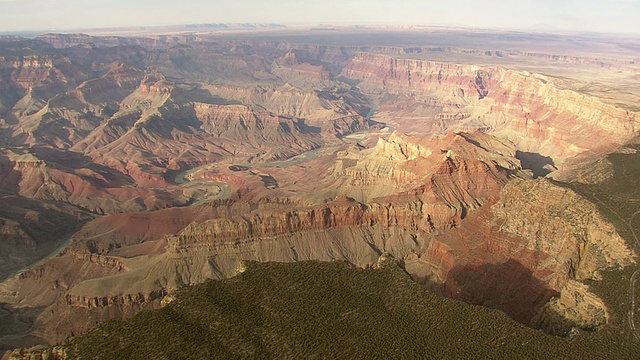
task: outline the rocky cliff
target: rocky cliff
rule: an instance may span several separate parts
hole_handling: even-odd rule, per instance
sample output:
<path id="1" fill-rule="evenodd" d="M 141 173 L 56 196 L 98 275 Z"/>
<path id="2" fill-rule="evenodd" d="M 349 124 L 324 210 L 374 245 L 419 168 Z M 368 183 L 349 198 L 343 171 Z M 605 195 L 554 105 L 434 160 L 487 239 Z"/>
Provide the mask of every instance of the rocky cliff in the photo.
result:
<path id="1" fill-rule="evenodd" d="M 67 349 L 63 347 L 59 346 L 52 347 L 48 346 L 37 346 L 32 348 L 26 349 L 17 349 L 11 352 L 8 357 L 9 360 L 64 360 L 69 359 Z"/>
<path id="2" fill-rule="evenodd" d="M 202 122 L 201 127 L 203 131 L 216 137 L 230 140 L 225 144 L 226 150 L 237 156 L 252 157 L 251 153 L 255 152 L 255 148 L 266 148 L 263 154 L 256 158 L 256 161 L 271 161 L 283 158 L 288 158 L 316 147 L 322 142 L 319 136 L 306 136 L 303 129 L 305 125 L 303 121 L 274 115 L 270 113 L 257 113 L 247 106 L 243 105 L 216 105 L 200 103 L 194 103 L 195 116 Z M 231 142 L 237 142 L 239 146 L 233 146 Z"/>
<path id="3" fill-rule="evenodd" d="M 286 83 L 280 86 L 266 85 L 247 87 L 212 85 L 205 87 L 212 95 L 247 105 L 266 109 L 271 113 L 284 115 L 290 117 L 304 119 L 312 125 L 322 127 L 322 124 L 350 117 L 364 117 L 369 110 L 369 105 L 363 95 L 330 83 L 323 86 L 313 87 L 303 85 L 297 86 Z M 313 90 L 315 88 L 326 89 L 322 91 Z"/>
<path id="4" fill-rule="evenodd" d="M 574 282 L 599 278 L 598 271 L 613 268 L 627 266 L 635 262 L 633 253 L 611 225 L 600 216 L 595 206 L 570 190 L 556 186 L 545 180 L 530 181 L 512 180 L 501 192 L 498 202 L 472 215 L 456 229 L 433 239 L 427 251 L 412 259 L 417 263 L 409 265 L 419 278 L 444 284 L 445 293 L 469 302 L 501 308 L 518 320 L 544 327 L 548 330 L 562 333 L 572 326 L 592 328 L 606 321 L 606 309 L 600 300 L 585 287 Z M 585 307 L 578 318 L 559 310 L 573 305 Z M 580 305 L 575 303 L 576 293 L 581 293 L 585 302 Z M 560 314 L 553 321 L 549 319 L 551 313 Z M 568 317 L 559 325 L 557 320 L 564 316 Z M 546 303 L 556 297 L 551 304 Z"/>
<path id="5" fill-rule="evenodd" d="M 14 258 L 20 248 L 34 253 L 6 267 L 16 271 L 56 247 L 93 214 L 110 214 L 91 222 L 75 234 L 67 251 L 2 283 L 0 301 L 29 313 L 27 330 L 14 336 L 36 336 L 54 343 L 84 331 L 97 322 L 160 306 L 162 296 L 184 286 L 237 274 L 246 260 L 266 261 L 341 260 L 363 267 L 373 266 L 383 252 L 394 255 L 415 280 L 430 284 L 448 296 L 501 309 L 516 320 L 559 334 L 573 326 L 594 329 L 610 320 L 610 310 L 583 284 L 604 269 L 626 267 L 634 261 L 632 252 L 594 207 L 571 191 L 544 180 L 531 180 L 557 168 L 564 169 L 574 155 L 604 152 L 634 137 L 638 118 L 631 105 L 619 106 L 596 98 L 571 80 L 495 66 L 479 66 L 407 58 L 409 54 L 428 52 L 467 53 L 457 48 L 387 46 L 379 39 L 358 47 L 239 39 L 214 41 L 200 34 L 137 40 L 48 35 L 38 40 L 23 40 L 0 50 L 0 194 L 4 206 L 0 211 L 0 261 Z M 484 53 L 475 48 L 469 55 L 545 57 L 537 53 Z M 544 60 L 564 63 L 591 61 L 584 57 L 558 57 Z M 576 173 L 589 181 L 598 181 L 599 169 Z M 604 58 L 603 69 L 615 68 Z"/>
<path id="6" fill-rule="evenodd" d="M 5 285 L 3 301 L 28 300 L 31 304 L 52 306 L 52 312 L 43 313 L 38 319 L 40 326 L 32 333 L 57 342 L 71 333 L 81 332 L 93 323 L 113 316 L 129 316 L 139 309 L 158 307 L 164 294 L 186 285 L 199 283 L 208 278 L 226 278 L 241 271 L 243 261 L 343 260 L 362 267 L 372 266 L 383 252 L 402 260 L 406 270 L 418 281 L 434 283 L 448 296 L 501 309 L 516 320 L 562 333 L 572 326 L 592 328 L 606 320 L 607 308 L 587 289 L 573 283 L 597 277 L 598 270 L 627 266 L 633 262 L 633 254 L 611 226 L 601 218 L 594 206 L 569 190 L 558 187 L 546 180 L 530 180 L 531 175 L 520 169 L 513 144 L 479 132 L 424 139 L 397 133 L 368 150 L 353 150 L 351 155 L 337 155 L 333 177 L 360 180 L 344 169 L 384 162 L 413 176 L 398 177 L 395 173 L 368 171 L 369 181 L 407 188 L 392 195 L 361 202 L 343 196 L 321 205 L 290 199 L 266 199 L 250 203 L 220 201 L 189 211 L 155 231 L 148 230 L 155 220 L 164 221 L 179 209 L 166 210 L 123 223 L 123 228 L 112 234 L 110 224 L 126 215 L 114 215 L 84 229 L 65 254 Z M 563 310 L 575 304 L 583 309 L 579 318 Z M 128 233 L 132 228 L 134 236 L 122 240 L 117 233 Z M 55 287 L 49 284 L 62 276 Z M 582 293 L 586 302 L 577 301 Z"/>
<path id="7" fill-rule="evenodd" d="M 445 206 L 399 198 L 363 204 L 347 199 L 339 199 L 322 208 L 283 212 L 258 212 L 252 215 L 192 224 L 175 237 L 168 237 L 169 246 L 167 254 L 177 269 L 191 269 L 189 273 L 177 270 L 177 283 L 196 283 L 207 277 L 225 277 L 237 273 L 242 260 L 275 261 L 324 260 L 343 259 L 361 266 L 370 266 L 376 254 L 388 252 L 404 260 L 405 267 L 416 279 L 440 284 L 447 295 L 472 303 L 499 308 L 517 320 L 556 333 L 564 333 L 572 327 L 594 328 L 607 322 L 607 307 L 579 281 L 599 278 L 598 271 L 631 265 L 634 261 L 634 254 L 610 224 L 603 220 L 593 205 L 569 190 L 555 186 L 545 180 L 511 180 L 500 192 L 500 199 L 491 199 L 477 210 L 469 209 L 459 212 Z M 156 266 L 155 271 L 167 273 L 174 271 Z M 562 310 L 573 306 L 580 307 L 578 312 Z"/>
<path id="8" fill-rule="evenodd" d="M 551 156 L 557 164 L 584 151 L 607 152 L 633 138 L 636 134 L 638 117 L 636 113 L 604 103 L 595 97 L 556 87 L 550 79 L 542 75 L 496 67 L 486 67 L 401 58 L 381 54 L 358 53 L 342 72 L 344 76 L 363 81 L 362 85 L 371 93 L 376 89 L 397 94 L 397 98 L 383 99 L 380 108 L 391 117 L 404 115 L 412 119 L 419 115 L 422 129 L 449 131 L 457 129 L 480 129 L 516 143 L 519 150 Z M 398 120 L 400 128 L 419 129 L 414 123 L 404 123 Z M 424 103 L 425 109 L 416 113 L 416 103 Z M 452 116 L 462 112 L 469 114 L 462 116 Z"/>
<path id="9" fill-rule="evenodd" d="M 450 134 L 446 136 L 427 139 L 395 133 L 386 140 L 380 139 L 374 148 L 363 150 L 355 148 L 338 154 L 336 164 L 333 169 L 335 176 L 343 176 L 350 179 L 350 186 L 378 185 L 395 186 L 401 190 L 420 196 L 426 204 L 444 204 L 462 212 L 476 207 L 495 195 L 511 176 L 529 176 L 520 173 L 520 162 L 514 158 L 515 150 L 514 145 L 479 132 L 469 133 Z"/>
<path id="10" fill-rule="evenodd" d="M 83 296 L 67 294 L 65 297 L 66 304 L 72 307 L 94 308 L 117 307 L 131 307 L 135 304 L 141 304 L 150 303 L 156 300 L 161 299 L 166 295 L 166 290 L 156 290 L 149 293 L 125 294 L 110 296 L 94 297 L 96 296 Z"/>

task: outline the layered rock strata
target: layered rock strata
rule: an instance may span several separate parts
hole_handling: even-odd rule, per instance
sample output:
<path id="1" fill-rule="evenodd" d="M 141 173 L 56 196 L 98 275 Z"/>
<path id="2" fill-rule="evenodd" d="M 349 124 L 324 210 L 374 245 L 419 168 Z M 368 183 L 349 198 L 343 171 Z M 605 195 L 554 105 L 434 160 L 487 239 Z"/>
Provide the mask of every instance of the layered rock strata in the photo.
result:
<path id="1" fill-rule="evenodd" d="M 381 90 L 399 96 L 390 100 L 381 99 L 381 110 L 388 112 L 390 117 L 398 117 L 403 113 L 408 120 L 421 122 L 421 128 L 442 131 L 479 129 L 515 143 L 519 150 L 551 156 L 558 166 L 566 159 L 586 151 L 609 152 L 634 137 L 638 129 L 638 113 L 604 103 L 595 97 L 556 87 L 552 80 L 542 75 L 496 67 L 486 67 L 401 58 L 380 54 L 358 53 L 342 72 L 344 76 L 362 81 L 361 87 L 372 93 Z M 401 128 L 419 129 L 414 125 L 405 123 L 397 122 Z M 424 104 L 427 108 L 421 113 L 415 114 L 417 104 Z"/>

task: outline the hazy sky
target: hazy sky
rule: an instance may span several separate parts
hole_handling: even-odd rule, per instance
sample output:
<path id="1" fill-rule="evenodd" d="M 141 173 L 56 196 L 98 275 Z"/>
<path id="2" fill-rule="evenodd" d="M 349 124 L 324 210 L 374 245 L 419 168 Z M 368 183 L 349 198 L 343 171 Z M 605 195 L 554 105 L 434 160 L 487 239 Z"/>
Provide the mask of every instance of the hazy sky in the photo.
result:
<path id="1" fill-rule="evenodd" d="M 393 1 L 373 0 L 188 0 L 177 1 L 156 0 L 0 0 L 0 31 L 31 30 L 66 30 L 70 29 L 138 25 L 159 25 L 197 23 L 271 22 L 288 24 L 297 23 L 446 25 L 451 26 L 509 28 L 524 29 L 528 28 L 608 32 L 620 32 L 640 34 L 640 0 L 455 0 L 441 1 L 419 0 L 397 0 Z"/>

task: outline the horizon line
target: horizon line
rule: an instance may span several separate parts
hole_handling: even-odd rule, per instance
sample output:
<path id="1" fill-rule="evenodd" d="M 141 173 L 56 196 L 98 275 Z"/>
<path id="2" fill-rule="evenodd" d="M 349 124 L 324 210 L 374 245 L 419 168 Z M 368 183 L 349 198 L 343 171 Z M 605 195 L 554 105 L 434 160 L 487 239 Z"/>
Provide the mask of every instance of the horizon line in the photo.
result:
<path id="1" fill-rule="evenodd" d="M 350 29 L 373 30 L 395 29 L 400 30 L 437 29 L 476 31 L 516 32 L 545 34 L 572 35 L 589 34 L 623 36 L 640 36 L 638 32 L 616 32 L 579 30 L 558 28 L 544 25 L 518 28 L 508 27 L 493 27 L 471 26 L 448 24 L 422 24 L 380 23 L 376 22 L 366 23 L 358 23 L 340 22 L 332 23 L 324 22 L 320 23 L 304 22 L 208 22 L 204 23 L 184 23 L 141 25 L 86 27 L 54 28 L 15 30 L 0 30 L 0 36 L 16 36 L 35 37 L 47 34 L 83 34 L 91 36 L 143 36 L 144 30 L 148 30 L 148 35 L 157 35 L 182 33 L 241 32 L 261 32 L 282 30 L 283 31 L 304 28 L 304 30 L 346 30 Z M 170 28 L 202 27 L 216 25 L 221 27 L 217 29 L 176 29 L 170 32 Z M 126 32 L 142 31 L 143 33 L 133 35 Z M 236 28 L 226 28 L 221 26 L 236 26 Z M 98 34 L 102 32 L 108 32 L 113 34 Z M 163 29 L 168 31 L 163 34 Z M 252 25 L 257 27 L 248 27 Z"/>

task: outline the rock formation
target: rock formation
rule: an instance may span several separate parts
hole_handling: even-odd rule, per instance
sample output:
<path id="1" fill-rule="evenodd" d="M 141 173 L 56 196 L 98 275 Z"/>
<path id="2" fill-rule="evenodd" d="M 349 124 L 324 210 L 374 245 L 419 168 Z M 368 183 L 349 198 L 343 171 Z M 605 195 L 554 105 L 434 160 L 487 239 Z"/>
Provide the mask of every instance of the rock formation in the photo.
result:
<path id="1" fill-rule="evenodd" d="M 475 66 L 409 59 L 377 54 L 358 53 L 343 71 L 344 76 L 361 80 L 370 92 L 380 88 L 399 97 L 393 100 L 405 105 L 395 105 L 390 101 L 383 101 L 380 108 L 392 116 L 404 113 L 410 118 L 416 117 L 415 104 L 425 103 L 420 126 L 423 132 L 443 131 L 447 132 L 458 129 L 479 129 L 513 141 L 520 150 L 551 156 L 558 165 L 566 159 L 586 151 L 603 153 L 609 152 L 633 138 L 637 130 L 637 114 L 605 103 L 594 97 L 559 88 L 548 78 L 542 75 L 496 67 L 486 68 Z M 406 124 L 398 120 L 398 124 L 409 129 L 417 129 L 416 124 Z M 469 115 L 458 115 L 465 112 Z"/>
<path id="2" fill-rule="evenodd" d="M 597 277 L 598 270 L 627 266 L 633 262 L 633 255 L 611 225 L 605 222 L 590 203 L 568 190 L 541 179 L 530 181 L 530 174 L 520 169 L 513 144 L 479 132 L 453 134 L 442 138 L 424 139 L 397 133 L 368 150 L 358 150 L 356 155 L 338 154 L 332 176 L 355 182 L 379 183 L 406 189 L 396 194 L 362 202 L 343 196 L 325 204 L 314 205 L 291 199 L 265 199 L 252 204 L 232 201 L 220 201 L 189 211 L 170 209 L 131 218 L 116 214 L 95 221 L 76 234 L 72 246 L 62 256 L 23 274 L 14 282 L 5 284 L 5 293 L 29 301 L 33 306 L 51 304 L 52 310 L 39 316 L 40 328 L 32 333 L 52 341 L 59 341 L 94 322 L 113 315 L 128 316 L 138 309 L 157 307 L 165 294 L 186 285 L 199 283 L 208 278 L 224 278 L 237 274 L 245 260 L 265 261 L 344 260 L 362 267 L 374 265 L 383 252 L 402 260 L 407 271 L 418 281 L 440 284 L 445 294 L 470 302 L 500 308 L 518 321 L 562 333 L 572 326 L 594 328 L 606 320 L 606 306 L 577 281 Z M 577 301 L 577 291 L 584 295 L 579 316 L 565 310 Z M 60 316 L 70 319 L 86 318 L 82 325 L 70 320 L 60 323 Z M 59 287 L 46 289 L 50 281 L 56 281 Z M 115 234 L 113 224 L 121 224 Z"/>
<path id="3" fill-rule="evenodd" d="M 340 38 L 341 46 L 313 43 L 221 38 L 192 34 L 144 38 L 94 37 L 52 34 L 4 43 L 0 49 L 0 227 L 0 279 L 22 268 L 21 273 L 0 283 L 0 301 L 15 318 L 26 319 L 19 329 L 0 337 L 0 350 L 22 340 L 60 342 L 108 318 L 132 316 L 138 310 L 157 308 L 174 290 L 212 278 L 225 278 L 242 271 L 245 261 L 343 260 L 361 267 L 376 266 L 381 254 L 391 254 L 414 279 L 450 297 L 501 309 L 514 319 L 555 334 L 566 334 L 571 328 L 596 329 L 617 316 L 585 283 L 599 278 L 600 271 L 634 264 L 634 253 L 590 202 L 544 177 L 552 171 L 556 179 L 596 183 L 612 175 L 611 164 L 600 156 L 637 137 L 637 111 L 595 94 L 584 81 L 536 73 L 513 59 L 530 58 L 553 63 L 580 63 L 622 73 L 614 75 L 627 81 L 636 63 L 618 58 L 434 46 L 368 43 L 364 45 Z M 423 59 L 438 53 L 514 60 L 514 67 Z M 70 244 L 60 254 L 37 265 L 32 264 L 66 241 Z M 626 96 L 636 96 L 631 86 Z"/>
<path id="4" fill-rule="evenodd" d="M 427 251 L 415 257 L 409 268 L 415 269 L 417 278 L 443 284 L 445 293 L 467 301 L 503 309 L 514 318 L 527 323 L 533 322 L 550 330 L 563 332 L 568 330 L 567 326 L 580 324 L 583 328 L 592 328 L 602 323 L 604 309 L 596 296 L 588 292 L 586 287 L 576 285 L 575 281 L 598 278 L 598 271 L 633 263 L 633 253 L 611 225 L 602 219 L 594 205 L 567 189 L 558 187 L 545 180 L 528 181 L 512 180 L 501 192 L 500 199 L 491 206 L 471 215 L 469 220 L 456 229 L 433 239 Z M 578 289 L 592 306 L 586 305 L 578 321 L 575 316 L 559 310 L 570 306 Z M 550 320 L 545 324 L 539 313 L 544 305 L 567 317 L 563 326 Z M 520 294 L 521 297 L 504 297 L 505 294 Z M 553 297 L 559 297 L 549 305 L 545 305 Z"/>

